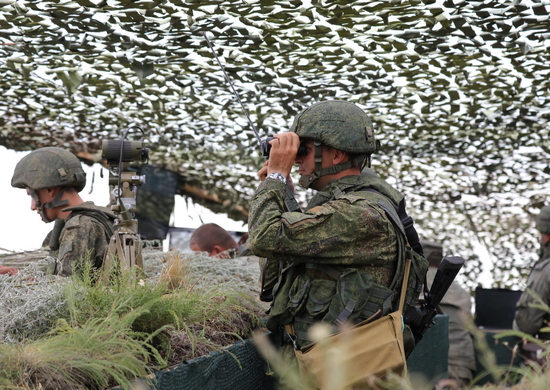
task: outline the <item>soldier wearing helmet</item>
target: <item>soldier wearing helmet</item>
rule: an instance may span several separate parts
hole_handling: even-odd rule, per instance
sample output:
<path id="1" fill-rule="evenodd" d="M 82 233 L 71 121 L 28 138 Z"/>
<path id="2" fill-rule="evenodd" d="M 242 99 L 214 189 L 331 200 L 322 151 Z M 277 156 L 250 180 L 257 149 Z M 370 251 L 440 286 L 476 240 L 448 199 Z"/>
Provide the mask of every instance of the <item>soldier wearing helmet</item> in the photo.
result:
<path id="1" fill-rule="evenodd" d="M 387 314 L 395 310 L 403 277 L 405 250 L 408 246 L 394 205 L 399 205 L 404 196 L 375 174 L 361 175 L 362 168 L 370 163 L 371 154 L 378 149 L 371 121 L 364 111 L 352 103 L 341 101 L 324 101 L 307 108 L 296 117 L 289 132 L 276 135 L 271 143 L 270 159 L 258 173 L 262 181 L 250 205 L 249 224 L 250 247 L 255 255 L 268 258 L 270 262 L 281 265 L 278 284 L 274 288 L 274 297 L 267 326 L 272 332 L 281 333 L 298 348 L 310 343 L 309 328 L 316 322 L 327 322 L 336 333 L 342 323 L 355 324 L 368 318 Z M 317 190 L 304 212 L 288 212 L 284 209 L 285 180 L 294 164 L 298 165 L 300 186 Z M 421 283 L 417 283 L 412 290 L 406 305 L 415 305 Z M 419 274 L 425 274 L 428 262 L 422 257 L 421 263 L 416 264 Z M 297 154 L 300 144 L 305 153 Z"/>
<path id="2" fill-rule="evenodd" d="M 38 212 L 44 222 L 49 223 L 55 221 L 54 227 L 45 240 L 45 244 L 49 247 L 51 256 L 59 260 L 55 266 L 52 273 L 67 276 L 82 269 L 83 261 L 91 261 L 94 267 L 98 268 L 102 265 L 104 255 L 113 232 L 114 215 L 107 209 L 96 206 L 91 202 L 84 202 L 79 193 L 86 185 L 86 175 L 78 158 L 68 151 L 54 147 L 45 147 L 31 152 L 19 161 L 15 168 L 11 183 L 13 187 L 26 189 L 27 193 L 31 196 L 31 210 Z"/>
<path id="3" fill-rule="evenodd" d="M 539 259 L 535 264 L 528 278 L 526 289 L 522 294 L 518 302 L 513 326 L 515 330 L 519 330 L 531 335 L 536 335 L 539 339 L 550 340 L 550 333 L 546 332 L 540 332 L 541 328 L 545 328 L 549 326 L 550 322 L 550 314 L 541 308 L 531 307 L 531 305 L 540 304 L 540 302 L 532 293 L 536 294 L 546 305 L 550 305 L 550 206 L 545 206 L 541 210 L 536 219 L 536 228 L 541 234 L 541 246 Z"/>

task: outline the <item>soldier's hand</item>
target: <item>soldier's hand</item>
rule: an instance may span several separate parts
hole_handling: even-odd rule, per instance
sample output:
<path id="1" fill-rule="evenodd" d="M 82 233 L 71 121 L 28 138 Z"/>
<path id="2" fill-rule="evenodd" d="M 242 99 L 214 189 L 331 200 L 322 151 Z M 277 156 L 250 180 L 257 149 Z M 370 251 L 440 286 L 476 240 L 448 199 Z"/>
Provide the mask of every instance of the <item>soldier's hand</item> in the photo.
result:
<path id="1" fill-rule="evenodd" d="M 274 140 L 270 141 L 271 148 L 267 170 L 267 174 L 276 173 L 280 173 L 287 177 L 290 173 L 300 144 L 300 140 L 297 134 L 292 132 L 286 132 L 288 133 L 276 134 L 274 136 Z"/>
<path id="2" fill-rule="evenodd" d="M 268 173 L 267 172 L 268 168 L 267 167 L 269 163 L 269 161 L 265 161 L 263 166 L 257 173 L 258 176 L 261 182 L 262 181 L 266 179 Z"/>
<path id="3" fill-rule="evenodd" d="M 18 271 L 17 269 L 13 267 L 3 266 L 0 265 L 0 275 L 4 275 L 5 274 L 10 275 L 14 275 L 18 273 Z"/>

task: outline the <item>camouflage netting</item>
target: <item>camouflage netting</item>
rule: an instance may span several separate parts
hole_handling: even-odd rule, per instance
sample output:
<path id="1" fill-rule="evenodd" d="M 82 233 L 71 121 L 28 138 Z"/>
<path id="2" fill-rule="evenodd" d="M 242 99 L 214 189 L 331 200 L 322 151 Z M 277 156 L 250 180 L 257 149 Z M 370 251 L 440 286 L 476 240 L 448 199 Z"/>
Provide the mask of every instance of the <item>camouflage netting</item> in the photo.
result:
<path id="1" fill-rule="evenodd" d="M 452 0 L 366 1 L 320 0 L 246 0 L 242 1 L 128 0 L 22 1 L 0 0 L 0 85 L 4 95 L 0 105 L 0 144 L 15 150 L 26 150 L 48 145 L 64 147 L 93 161 L 103 139 L 118 138 L 129 125 L 141 125 L 152 148 L 150 163 L 178 172 L 185 181 L 181 192 L 217 212 L 227 212 L 235 219 L 246 220 L 247 205 L 256 185 L 255 172 L 261 163 L 256 140 L 205 41 L 203 31 L 209 36 L 262 137 L 288 129 L 295 114 L 316 101 L 335 98 L 355 102 L 369 113 L 384 148 L 374 157 L 374 168 L 408 196 L 409 211 L 425 238 L 441 241 L 449 251 L 469 259 L 466 269 L 469 287 L 476 286 L 481 264 L 475 257 L 477 242 L 488 249 L 496 286 L 513 286 L 535 256 L 538 243 L 533 217 L 546 201 L 550 171 L 548 74 L 550 67 L 548 5 L 541 1 L 474 1 Z"/>
<path id="2" fill-rule="evenodd" d="M 258 259 L 254 256 L 248 257 L 239 257 L 231 259 L 220 259 L 206 256 L 204 253 L 192 252 L 179 252 L 180 259 L 190 271 L 190 279 L 193 286 L 206 288 L 215 286 L 218 287 L 226 287 L 231 290 L 239 291 L 245 294 L 249 294 L 255 297 L 259 296 L 260 290 L 259 282 L 260 270 Z M 144 258 L 144 266 L 149 280 L 156 280 L 161 274 L 163 269 L 167 267 L 167 254 L 163 252 L 150 251 L 145 253 Z"/>
<path id="3" fill-rule="evenodd" d="M 0 342 L 15 342 L 40 335 L 50 330 L 56 319 L 67 315 L 68 309 L 63 289 L 65 284 L 72 283 L 71 278 L 52 276 L 46 274 L 49 262 L 54 260 L 43 251 L 37 251 L 12 255 L 0 255 L 0 264 L 17 268 L 21 271 L 13 276 L 0 274 Z M 221 288 L 228 291 L 255 297 L 259 296 L 259 266 L 256 258 L 217 259 L 208 257 L 200 253 L 180 253 L 182 263 L 180 268 L 187 270 L 186 281 L 192 288 L 201 289 Z M 143 251 L 145 272 L 148 281 L 154 282 L 158 280 L 161 274 L 168 266 L 166 253 L 151 249 Z M 258 301 L 257 308 L 259 313 L 265 311 L 269 306 Z"/>

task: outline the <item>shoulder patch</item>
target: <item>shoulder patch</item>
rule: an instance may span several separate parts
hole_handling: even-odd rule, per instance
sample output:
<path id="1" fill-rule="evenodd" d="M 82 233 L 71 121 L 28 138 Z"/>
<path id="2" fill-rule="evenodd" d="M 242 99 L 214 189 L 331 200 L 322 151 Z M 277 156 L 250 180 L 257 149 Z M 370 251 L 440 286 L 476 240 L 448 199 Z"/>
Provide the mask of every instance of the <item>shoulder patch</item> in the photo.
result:
<path id="1" fill-rule="evenodd" d="M 282 220 L 285 225 L 290 228 L 294 228 L 308 222 L 316 221 L 319 217 L 317 215 L 313 215 L 298 213 L 288 213 L 283 216 Z"/>
<path id="2" fill-rule="evenodd" d="M 334 213 L 334 209 L 326 207 L 322 206 L 317 206 L 310 209 L 304 213 L 296 212 L 284 213 L 282 219 L 283 223 L 290 228 L 294 228 L 308 222 L 314 222 L 327 215 L 330 215 Z"/>

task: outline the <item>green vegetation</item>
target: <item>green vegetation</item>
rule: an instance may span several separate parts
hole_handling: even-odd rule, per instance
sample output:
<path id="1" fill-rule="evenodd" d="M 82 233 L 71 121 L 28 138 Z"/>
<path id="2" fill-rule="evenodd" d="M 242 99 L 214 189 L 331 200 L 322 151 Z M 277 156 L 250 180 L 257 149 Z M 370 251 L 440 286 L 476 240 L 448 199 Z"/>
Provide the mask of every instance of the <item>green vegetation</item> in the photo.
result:
<path id="1" fill-rule="evenodd" d="M 82 277 L 58 278 L 46 276 L 40 271 L 42 263 L 33 264 L 14 276 L 0 276 L 0 369 L 0 389 L 105 389 L 113 386 L 132 387 L 136 381 L 147 380 L 152 372 L 220 349 L 250 335 L 258 325 L 258 308 L 241 284 L 238 291 L 228 288 L 223 277 L 235 287 L 252 276 L 244 274 L 236 277 L 232 272 L 223 274 L 229 263 L 195 255 L 183 258 L 178 252 L 171 252 L 154 261 L 154 267 L 145 265 L 151 277 L 144 281 L 131 274 L 120 278 L 107 285 L 93 282 L 98 278 L 90 269 L 85 269 Z M 541 366 L 529 363 L 518 367 L 500 366 L 483 333 L 472 328 L 478 354 L 486 372 L 480 373 L 469 389 L 525 389 L 529 390 L 546 389 L 550 379 L 546 363 Z M 298 378 L 293 368 L 286 365 L 287 359 L 258 335 L 256 342 L 263 354 L 269 357 L 271 370 L 284 377 L 287 389 L 298 389 Z M 421 378 L 400 378 L 390 376 L 383 381 L 372 383 L 372 388 L 413 390 L 433 388 L 433 384 Z M 500 340 L 512 336 L 529 339 L 527 335 L 509 330 L 496 336 Z M 548 344 L 531 339 L 543 348 L 541 356 L 549 356 Z M 492 384 L 481 384 L 489 374 L 494 379 Z M 522 352 L 510 345 L 516 355 Z"/>
<path id="2" fill-rule="evenodd" d="M 62 279 L 46 276 L 33 266 L 23 270 L 14 277 L 0 276 L 0 288 L 10 286 L 11 290 L 4 288 L 2 298 L 4 302 L 0 308 L 0 329 L 6 329 L 4 343 L 0 343 L 0 389 L 102 389 L 117 385 L 128 389 L 134 380 L 146 377 L 150 372 L 221 348 L 249 335 L 250 330 L 259 324 L 255 313 L 257 309 L 252 298 L 223 285 L 216 287 L 197 286 L 190 272 L 185 270 L 187 262 L 173 255 L 164 270 L 173 269 L 170 277 L 164 272 L 158 281 L 145 281 L 138 278 L 137 273 L 115 278 L 108 284 L 97 283 L 98 277 L 87 267 L 80 278 Z M 24 327 L 25 320 L 31 314 L 20 312 L 18 318 L 4 317 L 3 309 L 40 301 L 44 292 L 51 296 L 48 289 L 54 286 L 59 305 L 44 305 L 35 327 Z M 5 320 L 10 320 L 12 325 L 20 325 L 20 330 L 7 331 Z M 174 261 L 179 267 L 175 273 Z M 27 288 L 29 284 L 33 286 L 32 292 Z"/>

